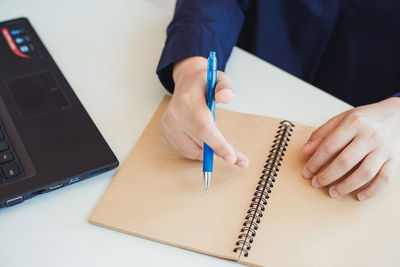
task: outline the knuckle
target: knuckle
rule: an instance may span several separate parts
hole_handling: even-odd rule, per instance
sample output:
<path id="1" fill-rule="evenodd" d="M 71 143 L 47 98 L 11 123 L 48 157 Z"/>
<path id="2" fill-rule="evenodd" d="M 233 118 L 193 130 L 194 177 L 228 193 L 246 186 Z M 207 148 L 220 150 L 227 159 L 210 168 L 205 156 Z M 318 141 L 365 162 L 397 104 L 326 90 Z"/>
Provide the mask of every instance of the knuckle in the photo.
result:
<path id="1" fill-rule="evenodd" d="M 369 180 L 374 177 L 376 173 L 375 173 L 373 169 L 368 167 L 365 167 L 361 169 L 363 180 Z"/>
<path id="2" fill-rule="evenodd" d="M 332 141 L 327 141 L 322 144 L 322 148 L 326 153 L 331 154 L 335 152 L 336 152 L 336 143 Z"/>
<path id="3" fill-rule="evenodd" d="M 370 130 L 370 139 L 374 141 L 377 144 L 381 144 L 385 141 L 383 140 L 385 139 L 383 134 L 382 131 L 374 127 L 373 126 Z"/>
<path id="4" fill-rule="evenodd" d="M 347 194 L 347 190 L 346 187 L 347 189 L 346 185 L 342 184 L 338 184 L 335 188 L 336 191 L 339 196 L 341 196 Z"/>
<path id="5" fill-rule="evenodd" d="M 308 162 L 304 165 L 304 169 L 314 174 L 314 169 L 312 167 L 312 163 Z"/>
<path id="6" fill-rule="evenodd" d="M 214 150 L 217 155 L 223 158 L 228 154 L 229 154 L 229 150 L 228 152 L 226 148 L 221 142 L 217 142 L 214 147 Z"/>
<path id="7" fill-rule="evenodd" d="M 356 125 L 363 124 L 365 121 L 365 117 L 360 111 L 354 110 L 356 111 L 351 112 L 348 114 L 346 119 L 349 124 L 352 125 Z"/>
<path id="8" fill-rule="evenodd" d="M 311 173 L 316 174 L 317 170 L 318 170 L 317 165 L 315 158 L 316 157 L 313 157 L 306 163 L 305 168 L 311 172 Z"/>
<path id="9" fill-rule="evenodd" d="M 346 170 L 351 168 L 352 166 L 353 168 L 352 164 L 352 160 L 347 156 L 342 156 L 344 157 L 339 157 L 338 160 L 338 164 L 342 169 L 346 169 Z"/>
<path id="10" fill-rule="evenodd" d="M 224 139 L 218 139 L 216 143 L 215 144 L 215 148 L 214 146 L 215 153 L 219 156 L 223 158 L 228 155 L 235 155 L 236 157 L 236 154 L 234 150 L 230 145 L 231 144 L 227 143 Z"/>
<path id="11" fill-rule="evenodd" d="M 326 176 L 321 173 L 322 174 L 318 174 L 315 178 L 317 183 L 321 186 L 325 186 L 327 184 L 326 181 Z"/>
<path id="12" fill-rule="evenodd" d="M 388 172 L 384 171 L 379 173 L 380 181 L 381 179 L 382 184 L 387 185 L 390 181 L 390 174 L 389 176 Z"/>
<path id="13" fill-rule="evenodd" d="M 354 191 L 355 188 L 350 184 L 344 181 L 344 182 L 338 184 L 335 189 L 339 196 L 342 196 L 348 194 L 353 191 Z"/>
<path id="14" fill-rule="evenodd" d="M 217 150 L 222 157 L 225 158 L 225 156 L 229 155 L 233 155 L 236 160 L 236 154 L 231 150 L 233 149 L 230 149 L 229 145 L 227 145 L 223 143 L 221 143 L 221 145 L 220 143 L 218 147 L 217 145 Z"/>

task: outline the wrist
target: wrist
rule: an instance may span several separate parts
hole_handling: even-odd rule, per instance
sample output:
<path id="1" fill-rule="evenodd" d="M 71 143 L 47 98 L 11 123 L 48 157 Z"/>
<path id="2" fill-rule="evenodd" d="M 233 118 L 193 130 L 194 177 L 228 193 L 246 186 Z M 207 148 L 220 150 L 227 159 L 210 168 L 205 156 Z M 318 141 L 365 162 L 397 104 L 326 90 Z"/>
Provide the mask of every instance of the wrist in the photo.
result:
<path id="1" fill-rule="evenodd" d="M 179 61 L 174 64 L 172 74 L 175 84 L 178 84 L 186 77 L 193 75 L 199 72 L 206 71 L 207 69 L 207 59 L 203 57 L 197 56 L 193 56 L 195 57 L 189 57 Z"/>
<path id="2" fill-rule="evenodd" d="M 390 104 L 393 108 L 393 109 L 396 113 L 400 114 L 400 97 L 394 96 L 392 97 L 391 97 L 385 100 L 387 103 L 391 103 Z"/>
<path id="3" fill-rule="evenodd" d="M 389 100 L 395 104 L 396 106 L 396 103 L 399 108 L 400 106 L 400 97 L 398 96 L 394 96 L 392 97 L 391 97 L 387 100 Z"/>

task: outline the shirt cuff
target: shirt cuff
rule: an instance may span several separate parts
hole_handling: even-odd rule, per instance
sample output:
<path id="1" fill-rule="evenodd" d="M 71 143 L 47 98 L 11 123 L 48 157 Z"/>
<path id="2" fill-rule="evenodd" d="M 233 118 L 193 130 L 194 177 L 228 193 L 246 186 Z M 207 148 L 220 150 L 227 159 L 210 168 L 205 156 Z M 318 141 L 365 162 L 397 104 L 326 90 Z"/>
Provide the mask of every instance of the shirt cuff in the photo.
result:
<path id="1" fill-rule="evenodd" d="M 224 70 L 228 58 L 231 51 L 226 51 L 218 41 L 217 36 L 214 36 L 215 32 L 208 32 L 205 30 L 201 30 L 191 26 L 176 26 L 170 29 L 171 35 L 167 40 L 164 48 L 156 71 L 163 86 L 172 94 L 175 86 L 172 76 L 173 64 L 185 58 L 196 56 L 201 56 L 207 58 L 210 51 L 216 51 L 218 59 L 218 70 Z"/>

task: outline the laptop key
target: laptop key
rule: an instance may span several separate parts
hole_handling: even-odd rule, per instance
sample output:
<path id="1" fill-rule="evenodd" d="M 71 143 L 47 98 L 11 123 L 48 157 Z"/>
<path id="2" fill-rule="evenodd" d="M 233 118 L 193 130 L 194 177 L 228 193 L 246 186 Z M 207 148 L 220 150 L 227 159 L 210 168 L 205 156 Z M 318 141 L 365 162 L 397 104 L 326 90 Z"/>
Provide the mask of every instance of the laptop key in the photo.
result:
<path id="1" fill-rule="evenodd" d="M 9 151 L 4 151 L 6 152 L 1 152 L 0 155 L 0 164 L 3 164 L 13 160 L 13 156 L 11 152 Z"/>
<path id="2" fill-rule="evenodd" d="M 8 150 L 9 147 L 7 143 L 3 141 L 4 142 L 0 142 L 0 152 L 7 150 Z"/>
<path id="3" fill-rule="evenodd" d="M 10 163 L 1 167 L 3 173 L 5 178 L 9 179 L 20 175 L 20 173 L 18 165 L 15 163 Z"/>
<path id="4" fill-rule="evenodd" d="M 4 126 L 0 120 L 0 183 L 4 182 L 5 179 L 12 178 L 23 175 L 22 171 L 19 166 L 20 166 L 12 147 L 6 134 Z"/>

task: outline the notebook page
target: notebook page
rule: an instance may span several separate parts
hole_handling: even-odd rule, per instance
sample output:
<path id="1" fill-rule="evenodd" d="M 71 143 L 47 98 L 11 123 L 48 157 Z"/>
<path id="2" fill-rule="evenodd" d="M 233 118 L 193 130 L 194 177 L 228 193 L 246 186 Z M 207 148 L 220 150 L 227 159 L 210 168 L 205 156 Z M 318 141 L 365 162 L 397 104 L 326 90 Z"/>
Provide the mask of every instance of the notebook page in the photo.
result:
<path id="1" fill-rule="evenodd" d="M 249 199 L 253 193 L 279 124 L 280 120 L 266 117 L 244 114 L 218 109 L 216 113 L 217 126 L 229 142 L 247 155 L 250 160 L 249 168 L 244 169 L 228 165 L 217 157 L 214 164 L 214 171 L 208 193 L 204 190 L 201 162 L 183 159 L 175 153 L 163 139 L 159 129 L 159 122 L 170 98 L 166 96 L 129 156 L 120 169 L 90 218 L 90 222 L 116 230 L 183 248 L 219 257 L 236 260 L 238 255 L 233 250 L 249 204 Z"/>
<path id="2" fill-rule="evenodd" d="M 400 214 L 399 210 L 400 200 L 400 190 L 399 181 L 400 175 L 396 175 L 380 194 L 371 199 L 360 202 L 352 195 L 335 199 L 330 198 L 326 189 L 318 190 L 311 186 L 311 181 L 301 177 L 302 169 L 306 160 L 300 150 L 310 133 L 312 129 L 297 123 L 280 171 L 254 242 L 248 257 L 241 257 L 241 263 L 266 266 L 349 266 L 353 267 L 380 266 L 400 266 L 400 255 L 398 246 L 400 238 Z"/>

